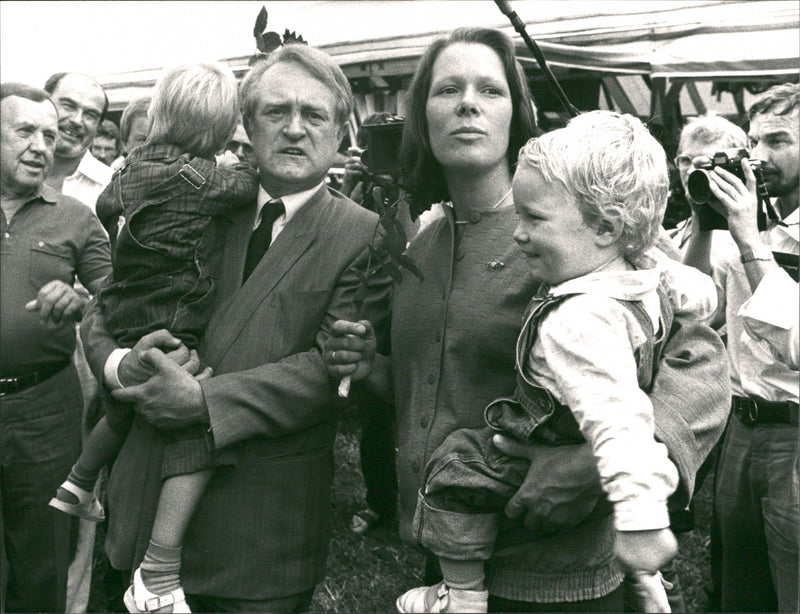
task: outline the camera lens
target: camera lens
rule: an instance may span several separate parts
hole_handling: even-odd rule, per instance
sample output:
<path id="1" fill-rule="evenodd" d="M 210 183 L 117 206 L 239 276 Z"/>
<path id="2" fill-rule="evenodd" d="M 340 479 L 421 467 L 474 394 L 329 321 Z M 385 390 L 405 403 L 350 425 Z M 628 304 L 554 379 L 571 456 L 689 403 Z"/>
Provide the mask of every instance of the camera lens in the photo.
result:
<path id="1" fill-rule="evenodd" d="M 694 202 L 703 204 L 708 202 L 713 196 L 711 191 L 708 177 L 706 171 L 698 169 L 689 174 L 687 182 L 687 187 L 689 196 Z"/>

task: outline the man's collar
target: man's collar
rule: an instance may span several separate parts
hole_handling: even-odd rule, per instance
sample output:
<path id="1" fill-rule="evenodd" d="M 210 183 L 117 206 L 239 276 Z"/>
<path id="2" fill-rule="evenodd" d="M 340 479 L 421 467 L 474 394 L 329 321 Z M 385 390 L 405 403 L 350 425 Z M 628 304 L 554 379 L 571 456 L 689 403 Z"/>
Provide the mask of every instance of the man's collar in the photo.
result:
<path id="1" fill-rule="evenodd" d="M 59 193 L 58 191 L 46 184 L 42 184 L 32 198 L 39 197 L 46 202 L 50 204 L 54 204 L 57 202 Z"/>
<path id="2" fill-rule="evenodd" d="M 47 204 L 55 205 L 58 200 L 59 192 L 53 188 L 46 184 L 43 183 L 27 196 L 18 198 L 10 198 L 8 199 L 25 204 L 38 200 L 39 200 Z"/>
<path id="3" fill-rule="evenodd" d="M 113 173 L 112 169 L 98 160 L 87 150 L 81 160 L 76 171 L 73 175 L 80 174 L 86 177 L 92 181 L 99 184 L 108 184 L 111 180 Z"/>
<path id="4" fill-rule="evenodd" d="M 288 222 L 298 210 L 310 200 L 313 196 L 323 185 L 324 181 L 312 188 L 301 192 L 285 195 L 279 198 L 284 203 L 285 212 L 285 221 Z M 257 208 L 255 222 L 256 225 L 260 219 L 261 211 L 265 204 L 274 198 L 267 193 L 263 186 L 259 185 L 257 200 Z"/>

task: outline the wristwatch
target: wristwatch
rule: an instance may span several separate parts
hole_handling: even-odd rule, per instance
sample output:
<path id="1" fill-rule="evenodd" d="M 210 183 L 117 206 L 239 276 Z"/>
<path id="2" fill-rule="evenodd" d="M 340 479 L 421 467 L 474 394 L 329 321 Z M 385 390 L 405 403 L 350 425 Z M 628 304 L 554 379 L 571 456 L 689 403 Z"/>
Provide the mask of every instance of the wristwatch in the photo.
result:
<path id="1" fill-rule="evenodd" d="M 742 253 L 740 258 L 742 263 L 746 263 L 754 261 L 766 261 L 773 260 L 773 253 L 766 245 L 757 245 L 751 250 Z"/>

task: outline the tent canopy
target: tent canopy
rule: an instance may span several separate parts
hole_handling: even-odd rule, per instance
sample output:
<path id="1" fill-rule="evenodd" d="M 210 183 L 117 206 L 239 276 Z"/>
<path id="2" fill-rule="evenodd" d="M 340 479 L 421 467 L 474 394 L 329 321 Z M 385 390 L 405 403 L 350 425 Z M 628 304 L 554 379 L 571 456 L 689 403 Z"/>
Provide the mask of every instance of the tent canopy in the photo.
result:
<path id="1" fill-rule="evenodd" d="M 586 97 L 587 88 L 594 91 L 580 108 L 604 106 L 642 115 L 657 113 L 669 94 L 676 100 L 688 97 L 697 112 L 705 112 L 703 101 L 711 92 L 700 93 L 693 81 L 758 82 L 797 80 L 800 67 L 800 7 L 795 0 L 745 1 L 688 1 L 608 2 L 557 0 L 515 1 L 510 3 L 570 96 Z M 542 80 L 538 65 L 510 23 L 491 0 L 451 1 L 406 1 L 312 2 L 268 2 L 269 28 L 281 31 L 284 23 L 336 59 L 353 85 L 361 115 L 378 110 L 402 111 L 402 95 L 424 49 L 436 39 L 461 26 L 486 26 L 500 29 L 514 38 L 521 60 L 533 82 Z M 120 110 L 135 96 L 148 94 L 160 72 L 159 68 L 100 77 L 109 94 L 112 110 Z M 248 68 L 249 55 L 223 59 L 240 77 Z M 534 90 L 545 109 L 549 106 L 542 84 Z M 740 85 L 736 109 L 744 108 Z M 601 92 L 606 100 L 596 100 Z"/>

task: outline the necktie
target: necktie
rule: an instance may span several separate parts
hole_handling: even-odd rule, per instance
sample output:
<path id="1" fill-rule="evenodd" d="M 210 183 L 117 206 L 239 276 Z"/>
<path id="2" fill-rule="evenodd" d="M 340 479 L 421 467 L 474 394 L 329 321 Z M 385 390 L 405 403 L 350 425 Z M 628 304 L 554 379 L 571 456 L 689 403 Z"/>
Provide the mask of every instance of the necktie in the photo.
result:
<path id="1" fill-rule="evenodd" d="M 262 209 L 261 214 L 261 221 L 252 234 L 248 246 L 243 275 L 243 282 L 247 279 L 268 249 L 271 239 L 273 222 L 286 211 L 281 200 L 273 200 L 266 203 Z"/>

